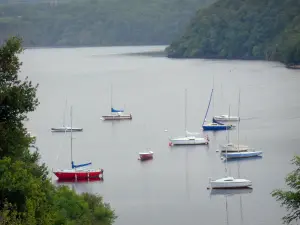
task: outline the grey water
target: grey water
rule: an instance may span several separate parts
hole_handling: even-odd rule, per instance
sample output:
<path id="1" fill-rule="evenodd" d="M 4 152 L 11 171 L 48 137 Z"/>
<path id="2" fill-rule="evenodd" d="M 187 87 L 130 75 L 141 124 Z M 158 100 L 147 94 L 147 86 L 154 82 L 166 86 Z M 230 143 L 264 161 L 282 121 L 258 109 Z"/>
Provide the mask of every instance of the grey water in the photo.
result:
<path id="1" fill-rule="evenodd" d="M 115 225 L 187 225 L 202 224 L 259 225 L 282 224 L 281 217 L 286 213 L 269 193 L 276 188 L 285 188 L 284 178 L 293 168 L 290 162 L 294 155 L 300 154 L 299 144 L 300 138 L 298 130 L 300 123 L 300 76 L 299 71 L 287 69 L 278 62 L 188 59 L 181 60 L 144 54 L 148 51 L 156 52 L 162 50 L 165 46 L 129 47 L 35 49 L 28 49 L 20 56 L 23 62 L 21 77 L 27 77 L 35 83 L 39 83 L 38 94 L 40 104 L 37 110 L 29 115 L 30 120 L 26 124 L 28 130 L 37 135 L 37 142 L 43 161 L 47 163 L 53 183 L 56 179 L 50 170 L 59 168 L 63 169 L 70 168 L 70 135 L 62 133 L 51 133 L 50 128 L 62 125 L 63 120 L 70 126 L 70 106 L 73 105 L 73 126 L 82 127 L 84 132 L 73 133 L 73 156 L 76 163 L 93 162 L 93 168 L 104 168 L 104 181 L 100 182 L 68 184 L 78 192 L 88 192 L 100 194 L 115 210 L 118 216 Z M 228 107 L 231 106 L 231 115 L 237 115 L 239 90 L 241 91 L 240 124 L 240 142 L 263 152 L 263 158 L 257 159 L 228 162 L 228 170 L 230 175 L 237 177 L 239 171 L 241 177 L 250 179 L 253 183 L 253 190 L 249 193 L 238 193 L 227 197 L 227 211 L 225 195 L 211 195 L 207 189 L 209 177 L 220 178 L 225 175 L 224 164 L 217 150 L 219 145 L 227 142 L 226 131 L 206 132 L 210 138 L 210 146 L 168 147 L 168 136 L 184 135 L 184 88 L 188 90 L 187 107 L 187 129 L 191 132 L 200 132 L 214 79 L 214 100 L 207 117 L 211 119 L 213 115 L 228 114 Z M 112 100 L 114 108 L 124 108 L 133 115 L 132 121 L 107 122 L 101 120 L 101 116 L 110 113 L 111 95 L 111 86 L 113 87 Z M 154 154 L 154 160 L 142 163 L 138 159 L 138 153 L 150 147 Z M 231 141 L 237 142 L 237 134 L 236 129 L 229 132 Z"/>

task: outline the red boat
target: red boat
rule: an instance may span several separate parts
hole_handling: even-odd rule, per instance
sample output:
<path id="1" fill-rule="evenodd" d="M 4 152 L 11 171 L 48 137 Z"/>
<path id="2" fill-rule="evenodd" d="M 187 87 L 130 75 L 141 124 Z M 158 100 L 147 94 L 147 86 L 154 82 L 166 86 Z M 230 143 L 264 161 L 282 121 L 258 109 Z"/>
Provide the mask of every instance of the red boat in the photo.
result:
<path id="1" fill-rule="evenodd" d="M 57 170 L 52 172 L 57 176 L 59 180 L 87 180 L 91 178 L 99 178 L 103 176 L 103 169 L 95 169 L 97 170 L 92 169 L 82 170 L 71 169 L 68 169 L 64 170 Z"/>
<path id="2" fill-rule="evenodd" d="M 58 179 L 55 181 L 58 183 L 75 183 L 73 182 L 80 183 L 84 183 L 89 182 L 87 183 L 94 182 L 102 182 L 104 180 L 101 176 L 101 179 L 100 177 L 97 177 L 93 178 L 79 180 L 73 179 L 68 180 L 60 179 Z"/>
<path id="3" fill-rule="evenodd" d="M 101 176 L 102 179 L 103 177 L 103 169 L 79 169 L 79 168 L 88 166 L 92 164 L 91 162 L 77 165 L 74 164 L 73 159 L 72 142 L 73 138 L 72 135 L 73 131 L 72 126 L 72 105 L 71 108 L 70 112 L 71 122 L 71 164 L 72 168 L 70 169 L 65 169 L 61 170 L 59 169 L 52 172 L 57 176 L 59 180 L 69 180 L 67 181 L 74 180 L 87 180 L 91 178 L 98 178 Z"/>
<path id="4" fill-rule="evenodd" d="M 140 158 L 139 158 L 141 161 L 153 159 L 153 154 L 155 154 L 151 151 L 147 152 L 139 153 Z"/>

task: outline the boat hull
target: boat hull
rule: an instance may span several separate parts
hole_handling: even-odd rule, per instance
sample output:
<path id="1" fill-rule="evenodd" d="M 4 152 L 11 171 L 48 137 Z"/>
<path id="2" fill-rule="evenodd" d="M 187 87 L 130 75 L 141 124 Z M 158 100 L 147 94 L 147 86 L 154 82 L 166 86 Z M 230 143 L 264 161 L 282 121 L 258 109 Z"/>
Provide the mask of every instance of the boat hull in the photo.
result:
<path id="1" fill-rule="evenodd" d="M 225 152 L 245 152 L 250 150 L 249 146 L 245 145 L 238 145 L 230 143 L 229 144 L 221 145 L 220 144 L 220 149 L 222 153 Z"/>
<path id="2" fill-rule="evenodd" d="M 151 152 L 147 152 L 149 153 L 139 153 L 139 157 L 141 158 L 138 158 L 142 161 L 153 159 L 153 154 L 155 153 Z"/>
<path id="3" fill-rule="evenodd" d="M 111 115 L 103 116 L 101 117 L 105 120 L 130 120 L 132 119 L 132 115 L 130 114 L 128 115 Z"/>
<path id="4" fill-rule="evenodd" d="M 75 132 L 79 132 L 83 131 L 83 128 L 51 128 L 51 131 L 54 132 L 72 132 L 70 131 Z"/>
<path id="5" fill-rule="evenodd" d="M 223 179 L 213 180 L 215 181 L 210 181 L 210 185 L 212 189 L 231 189 L 246 188 L 252 186 L 252 182 L 248 180 L 244 179 L 235 179 L 221 178 Z"/>
<path id="6" fill-rule="evenodd" d="M 76 171 L 74 170 L 60 170 L 52 172 L 57 176 L 57 178 L 60 180 L 86 180 L 90 178 L 97 178 L 101 176 L 103 176 L 103 171 L 102 169 L 100 170 L 86 170 L 80 171 L 81 170 Z"/>
<path id="7" fill-rule="evenodd" d="M 209 141 L 207 139 L 203 138 L 187 139 L 189 138 L 174 138 L 172 139 L 171 137 L 170 141 L 172 145 L 205 145 L 209 144 Z"/>
<path id="8" fill-rule="evenodd" d="M 234 117 L 232 116 L 230 117 L 226 116 L 228 117 L 224 116 L 225 117 L 221 116 L 215 116 L 212 118 L 216 121 L 224 122 L 229 121 L 238 121 L 241 119 L 238 117 Z"/>
<path id="9" fill-rule="evenodd" d="M 235 126 L 229 125 L 204 125 L 202 126 L 204 131 L 215 131 L 226 130 L 231 129 Z"/>
<path id="10" fill-rule="evenodd" d="M 262 155 L 262 151 L 255 151 L 253 152 L 240 152 L 228 153 L 224 153 L 223 156 L 229 159 L 234 158 L 242 158 L 257 157 Z"/>

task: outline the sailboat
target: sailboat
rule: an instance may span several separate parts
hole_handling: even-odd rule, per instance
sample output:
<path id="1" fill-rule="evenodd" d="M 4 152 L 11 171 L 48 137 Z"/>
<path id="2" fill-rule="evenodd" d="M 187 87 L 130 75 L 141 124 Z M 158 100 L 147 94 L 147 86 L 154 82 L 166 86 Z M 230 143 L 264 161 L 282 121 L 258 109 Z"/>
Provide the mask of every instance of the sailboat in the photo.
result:
<path id="1" fill-rule="evenodd" d="M 83 128 L 79 128 L 67 126 L 65 124 L 65 113 L 67 112 L 64 112 L 63 125 L 60 127 L 55 128 L 51 128 L 51 132 L 69 132 L 73 131 L 74 132 L 78 132 L 83 131 Z M 65 109 L 66 111 L 67 105 L 67 99 L 66 102 Z"/>
<path id="2" fill-rule="evenodd" d="M 169 138 L 170 142 L 169 144 L 170 146 L 175 145 L 205 145 L 209 144 L 209 139 L 207 135 L 204 139 L 204 137 L 196 137 L 195 134 L 187 131 L 187 89 L 185 89 L 185 134 L 186 132 L 185 136 L 181 137 L 176 137 L 172 138 L 172 137 Z"/>
<path id="3" fill-rule="evenodd" d="M 230 121 L 239 121 L 240 119 L 239 117 L 235 116 L 230 116 L 229 118 L 229 115 L 222 115 L 218 116 L 214 116 L 213 119 L 216 121 L 225 121 L 223 122 Z"/>
<path id="4" fill-rule="evenodd" d="M 208 112 L 210 107 L 211 101 L 213 94 L 214 89 L 212 89 L 208 106 L 204 119 L 202 125 L 203 130 L 208 131 L 213 131 L 226 130 L 234 128 L 235 126 L 231 124 L 227 125 L 224 124 L 213 119 L 212 123 L 209 123 L 205 124 Z"/>
<path id="5" fill-rule="evenodd" d="M 209 180 L 211 190 L 212 189 L 217 189 L 242 188 L 248 187 L 252 186 L 252 182 L 250 180 L 244 179 L 237 178 L 239 179 L 237 179 L 233 177 L 227 175 L 227 161 L 226 159 L 225 166 L 225 176 L 226 177 L 214 180 L 213 181 L 210 177 Z M 229 116 L 230 114 L 230 105 L 229 107 Z"/>
<path id="6" fill-rule="evenodd" d="M 92 164 L 91 162 L 83 164 L 75 165 L 73 159 L 73 145 L 72 128 L 71 131 L 71 164 L 72 168 L 70 169 L 62 169 L 64 170 L 58 169 L 53 171 L 53 173 L 57 176 L 59 180 L 86 180 L 90 178 L 97 178 L 101 176 L 99 175 L 103 176 L 103 169 L 82 169 L 82 167 L 84 167 L 88 166 Z M 71 121 L 71 129 L 72 127 L 72 106 L 70 111 Z"/>
<path id="7" fill-rule="evenodd" d="M 111 84 L 111 114 L 109 115 L 102 116 L 102 119 L 105 120 L 131 120 L 132 118 L 132 114 L 130 113 L 131 114 L 126 114 L 124 113 L 124 109 L 115 109 L 112 104 L 112 95 L 113 91 L 112 86 Z"/>
<path id="8" fill-rule="evenodd" d="M 237 116 L 232 116 L 231 114 L 231 116 L 224 114 L 223 115 L 213 116 L 213 120 L 215 121 L 224 122 L 234 121 L 238 121 L 241 119 Z M 214 76 L 213 78 L 213 89 L 214 87 Z M 221 86 L 221 93 L 222 91 L 222 84 Z M 213 101 L 213 108 L 214 106 L 214 100 Z M 212 98 L 214 99 L 214 97 Z"/>
<path id="9" fill-rule="evenodd" d="M 238 143 L 237 145 L 230 143 L 230 142 L 226 145 L 221 146 L 222 152 L 223 152 L 227 150 L 227 152 L 222 154 L 227 159 L 240 158 L 257 157 L 262 155 L 262 151 L 255 151 L 252 147 L 251 150 L 248 146 L 244 145 L 240 145 L 239 140 L 239 128 L 240 120 L 238 123 L 237 129 L 238 139 L 237 137 Z M 240 115 L 240 91 L 239 94 L 238 111 L 238 115 Z M 227 153 L 229 149 L 230 151 L 231 152 Z M 229 138 L 229 133 L 228 135 L 228 140 Z"/>

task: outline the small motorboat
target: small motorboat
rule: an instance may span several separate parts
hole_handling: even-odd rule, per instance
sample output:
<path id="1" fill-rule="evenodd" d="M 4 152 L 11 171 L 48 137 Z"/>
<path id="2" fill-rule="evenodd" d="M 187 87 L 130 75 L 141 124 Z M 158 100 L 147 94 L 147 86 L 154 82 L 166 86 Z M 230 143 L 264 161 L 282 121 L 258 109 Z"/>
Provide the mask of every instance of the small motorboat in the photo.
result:
<path id="1" fill-rule="evenodd" d="M 140 158 L 138 159 L 142 161 L 153 159 L 153 154 L 155 154 L 151 151 L 147 151 L 149 152 L 140 152 L 139 155 Z"/>
<path id="2" fill-rule="evenodd" d="M 216 121 L 238 121 L 241 119 L 237 116 L 222 115 L 218 116 L 214 116 L 213 119 Z"/>

